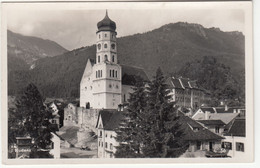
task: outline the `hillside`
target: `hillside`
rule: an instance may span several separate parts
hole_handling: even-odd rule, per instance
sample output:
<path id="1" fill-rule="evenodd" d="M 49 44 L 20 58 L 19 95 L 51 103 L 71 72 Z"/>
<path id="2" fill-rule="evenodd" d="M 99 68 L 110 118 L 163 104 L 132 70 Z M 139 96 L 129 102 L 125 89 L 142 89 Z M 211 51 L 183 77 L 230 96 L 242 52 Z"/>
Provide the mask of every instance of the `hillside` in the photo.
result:
<path id="1" fill-rule="evenodd" d="M 55 42 L 54 41 L 46 40 L 37 37 L 27 36 L 12 32 L 13 31 L 8 30 L 7 33 L 7 37 L 8 55 L 21 59 L 26 62 L 26 63 L 31 64 L 35 61 L 41 58 L 50 57 L 62 54 L 66 52 L 67 52 L 67 50 Z"/>
<path id="2" fill-rule="evenodd" d="M 160 66 L 165 74 L 175 74 L 188 62 L 192 62 L 197 60 L 201 60 L 204 56 L 211 56 L 216 58 L 218 62 L 230 67 L 231 74 L 236 78 L 238 78 L 237 74 L 242 71 L 244 71 L 244 61 L 245 57 L 244 50 L 244 37 L 242 33 L 236 32 L 224 32 L 216 28 L 204 28 L 202 25 L 179 22 L 179 23 L 165 25 L 155 30 L 141 34 L 137 34 L 120 38 L 117 40 L 118 46 L 118 58 L 120 63 L 130 65 L 139 66 L 144 68 L 149 77 L 153 76 L 156 69 Z M 48 57 L 36 61 L 36 67 L 28 73 L 30 77 L 23 81 L 27 82 L 32 81 L 36 84 L 45 96 L 50 97 L 79 97 L 79 84 L 88 58 L 95 59 L 95 45 L 94 45 L 70 51 L 55 57 Z M 16 94 L 21 87 L 14 87 L 8 94 Z"/>

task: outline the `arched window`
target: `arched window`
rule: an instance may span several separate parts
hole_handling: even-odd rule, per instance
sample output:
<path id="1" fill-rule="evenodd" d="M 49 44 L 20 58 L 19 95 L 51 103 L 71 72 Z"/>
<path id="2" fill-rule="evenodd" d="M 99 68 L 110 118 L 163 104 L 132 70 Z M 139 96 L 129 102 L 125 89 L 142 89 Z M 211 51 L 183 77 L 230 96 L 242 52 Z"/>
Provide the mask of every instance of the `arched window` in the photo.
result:
<path id="1" fill-rule="evenodd" d="M 100 70 L 98 70 L 98 77 L 100 77 Z"/>
<path id="2" fill-rule="evenodd" d="M 98 78 L 98 72 L 96 70 L 96 78 Z"/>
<path id="3" fill-rule="evenodd" d="M 117 79 L 117 71 L 115 71 L 115 76 Z"/>
<path id="4" fill-rule="evenodd" d="M 102 77 L 102 69 L 101 72 L 100 77 Z"/>
<path id="5" fill-rule="evenodd" d="M 109 60 L 108 59 L 106 54 L 105 57 L 105 61 Z"/>
<path id="6" fill-rule="evenodd" d="M 114 77 L 114 69 L 112 72 L 112 77 Z"/>
<path id="7" fill-rule="evenodd" d="M 110 143 L 110 150 L 113 150 L 113 145 L 114 144 Z"/>
<path id="8" fill-rule="evenodd" d="M 112 77 L 112 70 L 110 70 L 110 77 Z"/>
<path id="9" fill-rule="evenodd" d="M 107 44 L 104 44 L 104 48 L 107 48 Z"/>
<path id="10" fill-rule="evenodd" d="M 98 56 L 98 63 L 100 63 L 100 56 Z"/>
<path id="11" fill-rule="evenodd" d="M 112 62 L 116 61 L 115 60 L 115 56 L 113 54 L 112 58 Z"/>
<path id="12" fill-rule="evenodd" d="M 105 142 L 105 148 L 107 148 L 107 142 Z"/>

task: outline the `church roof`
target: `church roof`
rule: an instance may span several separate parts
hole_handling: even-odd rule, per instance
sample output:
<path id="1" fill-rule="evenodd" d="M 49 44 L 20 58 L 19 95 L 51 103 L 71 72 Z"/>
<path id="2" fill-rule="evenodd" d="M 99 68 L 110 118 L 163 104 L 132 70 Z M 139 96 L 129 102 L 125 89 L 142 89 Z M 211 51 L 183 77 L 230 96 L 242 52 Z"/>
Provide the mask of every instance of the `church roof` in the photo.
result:
<path id="1" fill-rule="evenodd" d="M 97 26 L 98 28 L 98 32 L 101 31 L 115 31 L 116 29 L 116 23 L 109 18 L 106 10 L 106 14 L 104 18 L 104 19 L 99 22 L 98 22 Z"/>
<path id="2" fill-rule="evenodd" d="M 122 67 L 122 84 L 125 85 L 134 85 L 136 81 L 136 77 L 140 77 L 145 81 L 149 81 L 149 80 L 144 70 L 144 69 L 137 67 L 126 65 L 121 65 Z"/>

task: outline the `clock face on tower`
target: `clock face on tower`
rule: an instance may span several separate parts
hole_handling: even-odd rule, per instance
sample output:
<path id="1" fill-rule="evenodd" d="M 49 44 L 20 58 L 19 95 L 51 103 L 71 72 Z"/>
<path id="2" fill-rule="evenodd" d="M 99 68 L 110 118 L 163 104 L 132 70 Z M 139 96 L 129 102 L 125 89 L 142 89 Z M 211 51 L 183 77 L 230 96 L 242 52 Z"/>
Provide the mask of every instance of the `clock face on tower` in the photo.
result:
<path id="1" fill-rule="evenodd" d="M 100 51 L 101 47 L 101 44 L 98 44 L 98 48 Z"/>
<path id="2" fill-rule="evenodd" d="M 115 44 L 111 44 L 111 48 L 114 49 L 115 49 Z"/>

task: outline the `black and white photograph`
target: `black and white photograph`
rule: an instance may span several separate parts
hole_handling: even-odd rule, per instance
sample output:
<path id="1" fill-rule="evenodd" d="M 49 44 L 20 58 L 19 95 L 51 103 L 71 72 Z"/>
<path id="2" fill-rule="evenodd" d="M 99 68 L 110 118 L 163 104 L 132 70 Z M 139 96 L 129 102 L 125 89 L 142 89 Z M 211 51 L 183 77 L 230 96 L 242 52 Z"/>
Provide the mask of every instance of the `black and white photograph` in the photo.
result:
<path id="1" fill-rule="evenodd" d="M 107 163 L 125 160 L 130 163 L 134 160 L 152 163 L 151 158 L 157 159 L 165 158 L 168 163 L 181 162 L 241 162 L 245 163 L 252 162 L 254 154 L 253 131 L 253 67 L 252 36 L 252 2 L 244 2 L 84 2 L 2 3 L 2 56 L 2 85 L 2 159 L 8 164 L 44 163 L 41 159 L 48 159 L 52 163 L 68 163 L 72 160 L 78 160 L 82 163 L 98 162 L 103 161 Z"/>

